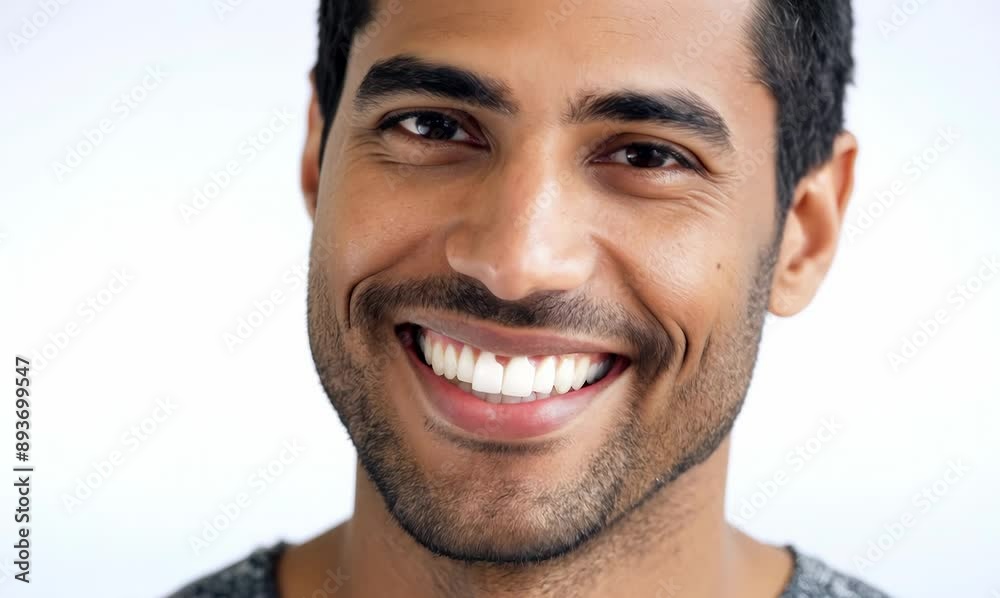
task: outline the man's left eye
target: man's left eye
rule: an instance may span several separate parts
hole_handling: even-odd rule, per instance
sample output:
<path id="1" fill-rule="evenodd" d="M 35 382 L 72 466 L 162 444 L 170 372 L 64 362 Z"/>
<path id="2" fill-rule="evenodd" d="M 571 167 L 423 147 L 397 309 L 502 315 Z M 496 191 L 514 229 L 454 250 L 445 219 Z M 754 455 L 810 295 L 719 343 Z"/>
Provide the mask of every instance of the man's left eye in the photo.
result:
<path id="1" fill-rule="evenodd" d="M 413 114 L 404 115 L 396 120 L 396 124 L 410 133 L 421 138 L 434 141 L 446 141 L 467 142 L 475 139 L 463 128 L 458 120 L 442 113 L 432 112 L 422 112 Z"/>
<path id="2" fill-rule="evenodd" d="M 610 154 L 604 161 L 623 164 L 644 169 L 660 168 L 676 164 L 688 167 L 687 160 L 670 148 L 653 144 L 630 144 Z"/>

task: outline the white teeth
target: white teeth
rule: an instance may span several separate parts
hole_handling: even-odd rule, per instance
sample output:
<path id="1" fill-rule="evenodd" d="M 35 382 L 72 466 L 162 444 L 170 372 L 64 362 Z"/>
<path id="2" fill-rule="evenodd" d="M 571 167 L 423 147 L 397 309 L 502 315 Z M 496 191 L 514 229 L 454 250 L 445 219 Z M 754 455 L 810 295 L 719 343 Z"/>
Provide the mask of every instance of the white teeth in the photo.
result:
<path id="1" fill-rule="evenodd" d="M 450 380 L 456 377 L 458 366 L 457 355 L 454 347 L 449 343 L 444 352 L 444 374 L 446 378 Z"/>
<path id="2" fill-rule="evenodd" d="M 512 397 L 528 397 L 532 392 L 532 387 L 535 376 L 535 369 L 527 357 L 513 357 L 504 368 L 502 390 L 502 394 Z"/>
<path id="3" fill-rule="evenodd" d="M 535 393 L 551 393 L 555 378 L 556 366 L 556 357 L 546 357 L 536 366 L 532 389 Z"/>
<path id="4" fill-rule="evenodd" d="M 499 394 L 502 388 L 504 372 L 504 367 L 495 360 L 495 354 L 483 351 L 476 362 L 472 382 L 473 389 L 484 393 L 493 394 Z M 499 402 L 499 398 L 495 401 L 489 402 Z"/>
<path id="5" fill-rule="evenodd" d="M 568 392 L 574 382 L 575 364 L 573 358 L 562 358 L 559 363 L 555 373 L 554 384 L 555 391 L 560 394 Z"/>
<path id="6" fill-rule="evenodd" d="M 572 389 L 575 390 L 579 390 L 587 382 L 587 376 L 590 366 L 590 358 L 585 356 L 576 360 Z"/>
<path id="7" fill-rule="evenodd" d="M 444 353 L 442 344 L 438 342 L 435 342 L 432 349 L 431 364 L 435 374 L 440 375 L 444 374 Z"/>
<path id="8" fill-rule="evenodd" d="M 473 379 L 475 366 L 475 359 L 472 350 L 467 346 L 463 346 L 458 359 L 457 368 L 457 379 L 463 382 L 471 383 Z"/>
<path id="9" fill-rule="evenodd" d="M 610 370 L 613 363 L 613 359 L 604 359 L 603 361 L 591 364 L 587 374 L 587 383 L 590 384 L 603 378 Z"/>
<path id="10" fill-rule="evenodd" d="M 437 375 L 445 377 L 463 390 L 491 403 L 513 404 L 533 401 L 579 389 L 604 377 L 614 364 L 613 358 L 594 362 L 588 355 L 562 356 L 545 356 L 534 363 L 526 356 L 510 357 L 506 365 L 499 363 L 495 354 L 485 351 L 479 351 L 466 345 L 461 345 L 435 340 L 422 333 L 416 339 L 425 360 Z"/>

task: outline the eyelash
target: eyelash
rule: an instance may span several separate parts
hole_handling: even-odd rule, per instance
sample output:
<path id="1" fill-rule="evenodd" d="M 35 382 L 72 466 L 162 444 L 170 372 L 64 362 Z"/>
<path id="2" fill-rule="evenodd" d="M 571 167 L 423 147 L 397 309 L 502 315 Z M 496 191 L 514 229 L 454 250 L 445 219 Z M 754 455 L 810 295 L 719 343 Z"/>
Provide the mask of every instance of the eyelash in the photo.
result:
<path id="1" fill-rule="evenodd" d="M 444 117 L 455 121 L 464 129 L 466 126 L 462 119 L 454 115 L 447 112 L 428 110 L 415 110 L 388 116 L 376 126 L 376 130 L 381 131 L 386 131 L 391 129 L 400 123 L 411 118 L 415 117 L 431 115 Z M 434 142 L 425 138 L 418 137 L 418 140 L 423 141 Z"/>
<path id="2" fill-rule="evenodd" d="M 670 145 L 647 141 L 629 143 L 621 146 L 603 155 L 610 156 L 630 147 L 645 148 L 653 149 L 674 160 L 680 167 L 699 173 L 703 171 L 702 167 L 678 149 Z M 446 117 L 457 122 L 459 127 L 467 129 L 462 119 L 446 112 L 430 110 L 414 110 L 388 116 L 376 126 L 376 131 L 385 132 L 391 130 L 402 122 L 411 118 L 429 115 Z M 430 144 L 438 144 L 443 142 L 428 139 L 406 132 L 405 134 L 419 142 Z M 631 167 L 637 170 L 656 171 L 664 167 L 651 168 Z M 629 166 L 631 165 L 615 162 L 608 162 L 602 159 L 598 162 Z M 596 147 L 608 147 L 609 142 L 603 142 Z M 476 137 L 477 135 L 465 130 L 472 137 Z M 464 142 L 451 142 L 456 143 L 470 144 Z"/>
<path id="3" fill-rule="evenodd" d="M 695 164 L 684 154 L 672 146 L 654 142 L 643 141 L 628 143 L 619 147 L 606 155 L 610 156 L 631 147 L 638 148 L 647 148 L 655 150 L 663 155 L 676 161 L 679 166 L 694 171 L 700 171 L 699 167 Z M 650 168 L 632 167 L 641 170 L 647 170 L 654 171 L 664 167 Z M 618 162 L 602 162 L 629 166 Z"/>

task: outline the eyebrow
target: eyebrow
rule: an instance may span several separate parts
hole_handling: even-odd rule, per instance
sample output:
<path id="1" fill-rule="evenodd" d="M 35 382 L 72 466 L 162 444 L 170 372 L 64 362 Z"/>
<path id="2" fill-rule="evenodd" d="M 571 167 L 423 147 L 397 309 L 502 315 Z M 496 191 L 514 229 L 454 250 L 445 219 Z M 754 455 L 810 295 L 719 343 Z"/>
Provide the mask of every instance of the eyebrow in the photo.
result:
<path id="1" fill-rule="evenodd" d="M 401 54 L 375 62 L 365 75 L 354 98 L 356 112 L 366 112 L 390 97 L 406 94 L 419 94 L 451 100 L 509 115 L 518 113 L 518 104 L 513 100 L 510 86 L 503 81 L 452 65 L 436 63 L 408 54 Z M 729 128 L 720 113 L 701 97 L 689 90 L 673 90 L 651 93 L 625 89 L 599 93 L 589 93 L 571 104 L 563 120 L 570 124 L 582 124 L 596 121 L 649 122 L 689 131 L 725 151 L 734 151 Z"/>
<path id="2" fill-rule="evenodd" d="M 573 104 L 564 117 L 566 122 L 577 124 L 602 120 L 609 120 L 625 122 L 651 122 L 689 131 L 724 150 L 733 151 L 730 131 L 724 119 L 718 111 L 696 94 L 687 90 L 647 93 L 629 90 L 589 94 Z"/>
<path id="3" fill-rule="evenodd" d="M 409 55 L 398 55 L 375 63 L 366 74 L 354 98 L 355 111 L 365 112 L 390 97 L 410 93 L 414 93 L 448 99 L 507 114 L 517 113 L 517 105 L 511 98 L 510 88 L 505 83 L 456 66 L 437 64 Z"/>

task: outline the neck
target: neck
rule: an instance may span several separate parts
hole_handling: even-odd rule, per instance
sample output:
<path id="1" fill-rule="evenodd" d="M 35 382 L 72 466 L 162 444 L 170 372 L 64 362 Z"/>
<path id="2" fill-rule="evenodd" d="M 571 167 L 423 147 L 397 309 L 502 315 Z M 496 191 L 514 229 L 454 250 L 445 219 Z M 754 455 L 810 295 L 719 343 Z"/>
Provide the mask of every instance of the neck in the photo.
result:
<path id="1" fill-rule="evenodd" d="M 708 459 L 650 497 L 644 503 L 572 553 L 543 562 L 526 565 L 464 563 L 433 555 L 396 524 L 379 494 L 359 465 L 356 483 L 355 511 L 352 519 L 306 543 L 289 549 L 279 566 L 279 582 L 283 597 L 309 596 L 336 577 L 337 598 L 408 595 L 414 598 L 448 596 L 473 596 L 479 598 L 521 597 L 642 595 L 657 598 L 747 596 L 778 596 L 790 572 L 791 560 L 786 552 L 760 545 L 726 525 L 724 517 L 725 474 L 728 458 L 728 440 Z"/>

